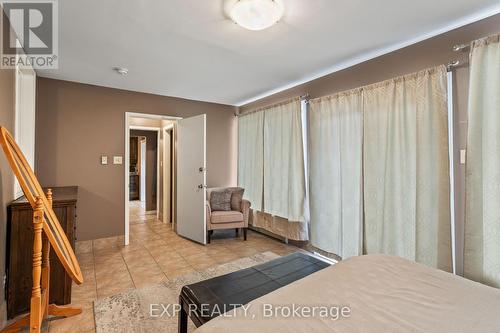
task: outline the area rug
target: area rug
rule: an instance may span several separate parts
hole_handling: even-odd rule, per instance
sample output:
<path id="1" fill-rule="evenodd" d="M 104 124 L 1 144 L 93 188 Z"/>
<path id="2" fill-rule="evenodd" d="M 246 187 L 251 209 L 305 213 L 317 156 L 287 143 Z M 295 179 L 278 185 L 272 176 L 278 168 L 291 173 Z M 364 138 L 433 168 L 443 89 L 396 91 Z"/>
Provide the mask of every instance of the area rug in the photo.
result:
<path id="1" fill-rule="evenodd" d="M 177 314 L 172 307 L 178 303 L 178 299 L 182 286 L 190 284 L 250 267 L 278 258 L 280 256 L 272 252 L 265 252 L 212 267 L 203 271 L 190 273 L 164 283 L 130 291 L 94 301 L 94 310 L 96 325 L 96 333 L 136 333 L 159 332 L 172 333 L 178 331 L 177 320 Z M 192 332 L 195 328 L 194 324 L 189 320 L 188 332 Z"/>

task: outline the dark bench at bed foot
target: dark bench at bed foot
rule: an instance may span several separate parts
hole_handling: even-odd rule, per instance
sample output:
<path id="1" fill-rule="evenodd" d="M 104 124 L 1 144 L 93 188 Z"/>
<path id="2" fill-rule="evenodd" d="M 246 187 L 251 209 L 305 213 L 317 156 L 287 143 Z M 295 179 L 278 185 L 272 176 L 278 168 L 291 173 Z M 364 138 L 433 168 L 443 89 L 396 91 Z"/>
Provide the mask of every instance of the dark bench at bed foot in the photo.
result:
<path id="1" fill-rule="evenodd" d="M 314 257 L 303 253 L 295 253 L 259 265 L 189 285 L 183 287 L 179 299 L 181 307 L 179 318 L 179 333 L 187 333 L 187 320 L 189 316 L 197 327 L 198 327 L 221 314 L 234 308 L 248 303 L 253 300 L 329 266 L 329 264 Z"/>

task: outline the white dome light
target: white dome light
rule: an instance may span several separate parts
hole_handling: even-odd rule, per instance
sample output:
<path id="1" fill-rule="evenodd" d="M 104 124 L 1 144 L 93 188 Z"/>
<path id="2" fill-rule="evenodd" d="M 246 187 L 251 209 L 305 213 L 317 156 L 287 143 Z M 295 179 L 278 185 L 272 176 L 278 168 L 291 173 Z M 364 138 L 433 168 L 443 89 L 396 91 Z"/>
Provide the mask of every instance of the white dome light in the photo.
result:
<path id="1" fill-rule="evenodd" d="M 284 11 L 284 7 L 281 0 L 238 0 L 230 10 L 230 15 L 231 19 L 241 26 L 247 29 L 256 31 L 257 30 L 263 30 L 270 27 L 276 23 L 282 18 Z"/>

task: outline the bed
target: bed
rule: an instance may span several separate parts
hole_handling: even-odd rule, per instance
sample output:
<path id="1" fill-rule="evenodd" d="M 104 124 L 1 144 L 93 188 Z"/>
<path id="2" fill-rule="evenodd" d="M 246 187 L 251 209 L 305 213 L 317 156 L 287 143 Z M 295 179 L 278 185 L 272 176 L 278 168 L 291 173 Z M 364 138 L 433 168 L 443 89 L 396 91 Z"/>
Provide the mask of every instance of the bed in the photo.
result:
<path id="1" fill-rule="evenodd" d="M 257 332 L 261 333 L 282 332 L 477 332 L 500 332 L 500 290 L 396 257 L 380 255 L 370 255 L 351 258 L 333 266 L 322 270 L 259 298 L 246 305 L 214 319 L 197 329 L 195 333 L 230 332 Z M 327 314 L 317 309 L 329 309 Z"/>

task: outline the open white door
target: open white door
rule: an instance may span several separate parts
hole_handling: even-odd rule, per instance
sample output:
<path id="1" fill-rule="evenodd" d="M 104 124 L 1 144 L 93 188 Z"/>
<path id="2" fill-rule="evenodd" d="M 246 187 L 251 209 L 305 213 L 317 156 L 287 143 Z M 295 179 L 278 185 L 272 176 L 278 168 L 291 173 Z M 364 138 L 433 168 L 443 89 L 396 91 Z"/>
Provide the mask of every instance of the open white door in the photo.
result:
<path id="1" fill-rule="evenodd" d="M 195 117 L 178 120 L 177 143 L 177 233 L 182 236 L 202 244 L 206 244 L 206 212 L 205 208 L 206 194 L 206 115 L 201 115 Z"/>

